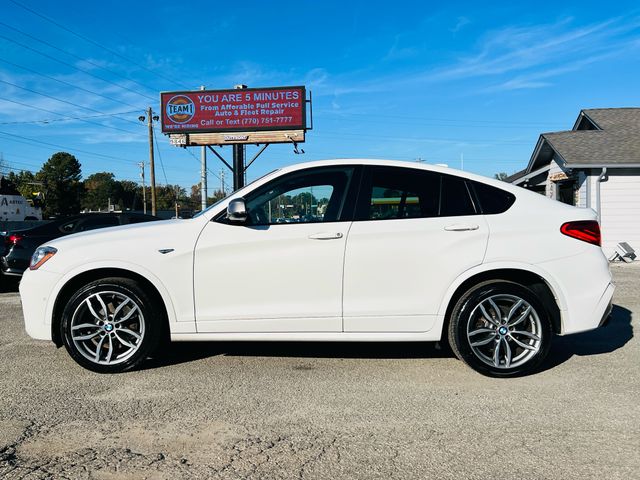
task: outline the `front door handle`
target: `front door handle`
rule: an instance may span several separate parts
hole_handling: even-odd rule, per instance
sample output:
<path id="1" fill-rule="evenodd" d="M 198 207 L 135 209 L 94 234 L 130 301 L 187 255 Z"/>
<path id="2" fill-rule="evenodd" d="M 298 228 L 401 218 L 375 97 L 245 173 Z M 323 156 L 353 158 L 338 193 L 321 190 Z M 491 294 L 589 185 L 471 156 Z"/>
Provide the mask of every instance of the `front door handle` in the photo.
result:
<path id="1" fill-rule="evenodd" d="M 469 231 L 478 230 L 480 225 L 461 224 L 453 224 L 444 227 L 444 230 L 449 231 Z"/>
<path id="2" fill-rule="evenodd" d="M 339 239 L 343 237 L 343 234 L 339 232 L 335 233 L 329 233 L 325 232 L 323 233 L 319 233 L 313 234 L 308 237 L 309 239 L 322 240 Z"/>

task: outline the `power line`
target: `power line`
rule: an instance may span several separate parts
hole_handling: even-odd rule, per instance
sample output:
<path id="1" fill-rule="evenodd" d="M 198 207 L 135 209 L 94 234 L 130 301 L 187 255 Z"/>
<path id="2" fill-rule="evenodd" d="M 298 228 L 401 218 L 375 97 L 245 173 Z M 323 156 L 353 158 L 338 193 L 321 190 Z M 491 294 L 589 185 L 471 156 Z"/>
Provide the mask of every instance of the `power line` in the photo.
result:
<path id="1" fill-rule="evenodd" d="M 464 119 L 466 120 L 442 118 L 401 115 L 370 113 L 341 112 L 331 111 L 323 111 L 321 114 L 339 116 L 361 116 L 369 119 L 376 118 L 394 118 L 410 120 L 418 120 L 438 122 L 467 123 L 467 126 L 480 126 L 475 124 L 494 126 L 514 126 L 523 127 L 530 126 L 532 127 L 539 126 L 543 127 L 551 125 L 561 125 L 558 123 L 536 122 L 512 122 L 488 120 Z M 439 126 L 448 127 L 452 125 L 439 124 L 434 126 Z"/>
<path id="2" fill-rule="evenodd" d="M 121 74 L 104 66 L 63 49 L 51 43 L 34 36 L 17 28 L 0 21 L 0 25 L 17 32 L 24 36 L 36 41 L 62 53 L 76 59 L 112 74 L 118 77 L 136 84 L 148 90 L 154 91 L 154 89 L 127 76 Z"/>
<path id="3" fill-rule="evenodd" d="M 114 82 L 106 79 L 102 77 L 63 61 L 29 46 L 0 34 L 0 38 L 20 46 L 36 53 L 73 69 L 81 72 L 122 89 L 126 90 L 135 94 L 155 101 L 158 99 L 155 98 Z"/>
<path id="4" fill-rule="evenodd" d="M 100 114 L 105 114 L 105 112 L 81 105 L 65 100 L 25 87 L 0 79 L 0 83 L 1 82 L 6 84 L 44 97 L 82 109 Z M 122 119 L 121 120 L 138 125 L 135 121 Z M 20 102 L 9 100 L 11 102 L 16 103 Z M 30 106 L 27 104 L 21 104 L 23 105 Z M 50 114 L 54 112 L 49 111 Z M 62 116 L 64 114 L 57 114 Z"/>
<path id="5" fill-rule="evenodd" d="M 158 156 L 166 183 L 168 184 L 169 183 L 167 178 L 166 173 L 163 162 L 161 153 L 157 139 L 156 130 L 155 128 L 152 128 L 153 138 L 156 146 L 156 150 L 158 154 Z"/>
<path id="6" fill-rule="evenodd" d="M 0 131 L 0 135 L 9 136 L 8 140 L 20 143 L 35 144 L 50 146 L 73 152 L 73 151 L 82 153 L 93 156 L 105 158 L 124 163 L 137 163 L 136 161 L 99 153 L 79 149 L 43 141 L 28 137 L 7 132 Z"/>
<path id="7" fill-rule="evenodd" d="M 493 140 L 489 139 L 485 140 L 469 140 L 460 138 L 426 137 L 428 138 L 416 137 L 400 137 L 392 135 L 382 135 L 354 133 L 324 131 L 317 136 L 319 137 L 337 138 L 344 137 L 373 138 L 376 139 L 386 139 L 405 142 L 452 142 L 468 144 L 484 144 L 486 143 L 510 145 L 531 145 L 532 142 L 523 142 L 511 140 Z"/>
<path id="8" fill-rule="evenodd" d="M 225 188 L 227 187 L 226 181 L 225 183 L 222 178 L 214 172 L 207 167 L 207 172 L 215 177 L 222 182 L 224 182 Z M 196 157 L 191 150 L 188 147 L 184 149 L 194 158 L 196 162 L 201 163 L 201 160 Z"/>
<path id="9" fill-rule="evenodd" d="M 78 120 L 89 124 L 96 125 L 103 128 L 107 128 L 131 134 L 137 135 L 137 132 L 132 131 L 109 125 L 106 125 L 79 117 L 73 117 L 69 116 L 56 112 L 40 108 L 41 107 L 34 107 L 30 105 L 20 102 L 2 98 L 0 96 L 0 100 L 1 100 L 24 106 L 32 108 L 36 108 L 39 110 L 46 111 L 46 112 L 62 116 L 72 120 Z M 98 116 L 105 116 L 110 114 L 102 114 Z M 57 120 L 62 120 L 61 118 Z"/>
<path id="10" fill-rule="evenodd" d="M 152 74 L 169 81 L 187 88 L 185 85 L 178 81 L 152 70 L 141 64 L 97 42 L 89 38 L 74 31 L 54 20 L 14 0 L 9 0 L 14 4 L 47 21 L 67 32 L 112 54 L 147 71 Z"/>
<path id="11" fill-rule="evenodd" d="M 119 120 L 124 120 L 117 117 L 120 115 L 130 114 L 139 112 L 137 109 L 132 111 L 109 114 L 107 113 L 79 117 L 77 116 L 64 116 L 65 118 L 42 119 L 38 120 L 7 122 L 0 122 L 0 125 L 10 125 L 33 124 L 47 124 L 57 122 L 75 120 L 81 120 L 93 118 L 108 117 L 113 117 Z M 12 103 L 53 114 L 62 116 L 62 114 L 28 104 L 0 97 L 0 100 Z M 101 124 L 101 126 L 107 126 Z"/>
<path id="12" fill-rule="evenodd" d="M 0 62 L 2 62 L 24 70 L 43 77 L 85 92 L 101 97 L 110 101 L 122 104 L 131 107 L 142 110 L 142 107 L 125 102 L 102 94 L 71 83 L 39 72 L 34 70 L 17 64 L 4 59 L 0 58 Z"/>

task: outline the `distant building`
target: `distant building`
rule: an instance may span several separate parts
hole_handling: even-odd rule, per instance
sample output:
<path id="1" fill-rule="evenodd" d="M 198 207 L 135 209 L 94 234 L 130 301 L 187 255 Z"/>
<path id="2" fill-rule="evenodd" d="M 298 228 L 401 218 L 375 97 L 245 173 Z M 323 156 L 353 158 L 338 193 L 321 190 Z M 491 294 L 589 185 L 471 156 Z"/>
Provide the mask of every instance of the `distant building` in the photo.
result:
<path id="1" fill-rule="evenodd" d="M 607 255 L 612 254 L 617 242 L 628 242 L 635 250 L 640 250 L 640 108 L 582 109 L 572 130 L 541 134 L 527 168 L 507 178 L 507 182 L 535 191 L 568 204 L 593 209 L 598 213 L 603 236 L 603 249 Z"/>

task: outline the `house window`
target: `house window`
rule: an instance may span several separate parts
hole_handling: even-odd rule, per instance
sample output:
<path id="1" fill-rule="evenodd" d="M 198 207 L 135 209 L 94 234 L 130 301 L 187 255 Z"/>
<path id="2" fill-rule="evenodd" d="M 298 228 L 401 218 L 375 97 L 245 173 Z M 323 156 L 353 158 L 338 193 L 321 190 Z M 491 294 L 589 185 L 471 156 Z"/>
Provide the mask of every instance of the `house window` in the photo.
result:
<path id="1" fill-rule="evenodd" d="M 572 179 L 568 179 L 570 180 L 558 181 L 556 187 L 556 197 L 558 201 L 571 205 L 576 206 L 576 181 Z"/>

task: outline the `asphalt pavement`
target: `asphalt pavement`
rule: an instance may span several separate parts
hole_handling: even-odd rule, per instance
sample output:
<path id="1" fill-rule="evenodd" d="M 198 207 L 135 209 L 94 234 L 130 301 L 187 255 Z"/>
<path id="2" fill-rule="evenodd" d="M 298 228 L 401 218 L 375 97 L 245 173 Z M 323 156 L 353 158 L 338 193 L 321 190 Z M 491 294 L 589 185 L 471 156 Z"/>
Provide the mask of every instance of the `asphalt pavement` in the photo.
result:
<path id="1" fill-rule="evenodd" d="M 483 377 L 431 344 L 277 343 L 175 343 L 160 358 L 148 361 L 141 370 L 118 375 L 100 375 L 81 369 L 62 349 L 29 338 L 24 330 L 19 297 L 12 285 L 0 297 L 0 478 L 15 479 L 404 479 L 631 479 L 640 478 L 640 344 L 637 333 L 640 315 L 640 263 L 612 266 L 617 286 L 613 319 L 607 327 L 588 333 L 556 338 L 549 358 L 542 371 L 527 377 L 503 380 Z"/>

